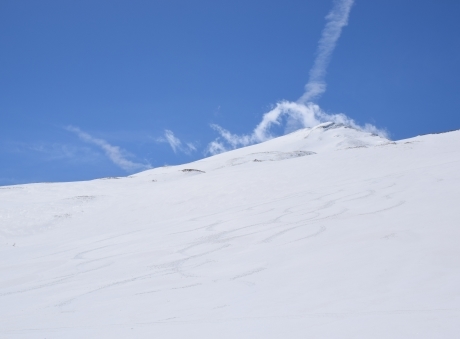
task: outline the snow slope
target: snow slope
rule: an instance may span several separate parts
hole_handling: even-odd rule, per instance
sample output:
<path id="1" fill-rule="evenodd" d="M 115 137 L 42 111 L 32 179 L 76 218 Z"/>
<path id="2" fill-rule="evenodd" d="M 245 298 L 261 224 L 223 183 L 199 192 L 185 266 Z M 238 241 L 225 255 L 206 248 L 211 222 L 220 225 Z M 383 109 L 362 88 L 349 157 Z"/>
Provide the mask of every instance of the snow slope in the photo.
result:
<path id="1" fill-rule="evenodd" d="M 153 169 L 127 178 L 111 178 L 71 183 L 47 183 L 0 187 L 0 338 L 367 338 L 459 338 L 460 325 L 460 131 L 393 142 L 340 125 L 323 124 L 256 145 L 222 154 L 185 165 Z"/>

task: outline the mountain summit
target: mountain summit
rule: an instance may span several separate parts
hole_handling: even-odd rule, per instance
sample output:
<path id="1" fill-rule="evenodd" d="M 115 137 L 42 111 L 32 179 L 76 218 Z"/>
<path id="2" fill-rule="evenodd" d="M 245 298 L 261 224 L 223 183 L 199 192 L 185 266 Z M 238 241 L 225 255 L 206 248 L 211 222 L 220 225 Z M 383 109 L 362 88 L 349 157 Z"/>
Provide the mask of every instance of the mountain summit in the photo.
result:
<path id="1" fill-rule="evenodd" d="M 282 160 L 320 153 L 357 148 L 365 148 L 382 145 L 391 144 L 389 140 L 380 136 L 344 125 L 331 122 L 326 122 L 312 128 L 299 129 L 301 130 L 254 145 L 237 149 L 195 162 L 193 164 L 203 169 L 207 170 L 236 165 L 253 161 L 257 162 Z M 143 174 L 163 172 L 163 169 L 155 169 L 144 172 Z M 189 167 L 190 164 L 178 167 Z"/>

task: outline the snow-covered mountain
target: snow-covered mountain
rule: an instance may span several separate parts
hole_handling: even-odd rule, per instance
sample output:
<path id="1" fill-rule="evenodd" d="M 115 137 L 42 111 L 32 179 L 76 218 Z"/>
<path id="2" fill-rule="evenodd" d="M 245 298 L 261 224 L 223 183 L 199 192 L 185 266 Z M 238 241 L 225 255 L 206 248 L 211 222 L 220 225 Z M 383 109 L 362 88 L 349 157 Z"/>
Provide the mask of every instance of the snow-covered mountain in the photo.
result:
<path id="1" fill-rule="evenodd" d="M 326 123 L 311 129 L 306 129 L 256 145 L 232 151 L 185 165 L 153 169 L 125 178 L 108 178 L 84 182 L 35 184 L 0 187 L 0 338 L 393 338 L 458 338 L 460 328 L 460 131 L 424 136 L 395 142 L 341 125 Z"/>

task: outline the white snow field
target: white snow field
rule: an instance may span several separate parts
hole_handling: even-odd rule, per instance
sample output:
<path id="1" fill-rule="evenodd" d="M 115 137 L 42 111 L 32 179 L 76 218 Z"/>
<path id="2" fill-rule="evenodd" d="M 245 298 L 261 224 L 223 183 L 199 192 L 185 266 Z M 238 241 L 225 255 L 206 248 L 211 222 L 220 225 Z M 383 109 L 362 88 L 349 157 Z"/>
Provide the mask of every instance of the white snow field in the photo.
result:
<path id="1" fill-rule="evenodd" d="M 186 165 L 158 168 L 127 177 L 68 183 L 45 183 L 0 187 L 0 338 L 364 338 L 460 338 L 460 131 L 418 137 L 396 142 L 340 125 L 326 123 L 311 129 L 306 129 L 260 144 L 228 152 Z"/>

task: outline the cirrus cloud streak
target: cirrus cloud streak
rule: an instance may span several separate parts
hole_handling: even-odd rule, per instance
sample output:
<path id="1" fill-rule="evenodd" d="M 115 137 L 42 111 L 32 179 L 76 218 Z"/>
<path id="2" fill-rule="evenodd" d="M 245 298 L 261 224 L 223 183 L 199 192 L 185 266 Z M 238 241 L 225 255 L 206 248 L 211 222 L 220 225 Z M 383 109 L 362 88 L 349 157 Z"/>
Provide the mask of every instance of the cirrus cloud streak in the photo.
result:
<path id="1" fill-rule="evenodd" d="M 82 141 L 98 146 L 113 163 L 124 170 L 128 172 L 139 170 L 143 170 L 152 168 L 149 164 L 136 163 L 126 158 L 130 155 L 125 151 L 120 148 L 120 147 L 109 144 L 107 141 L 99 138 L 96 138 L 74 126 L 69 126 L 65 129 L 76 134 Z"/>

